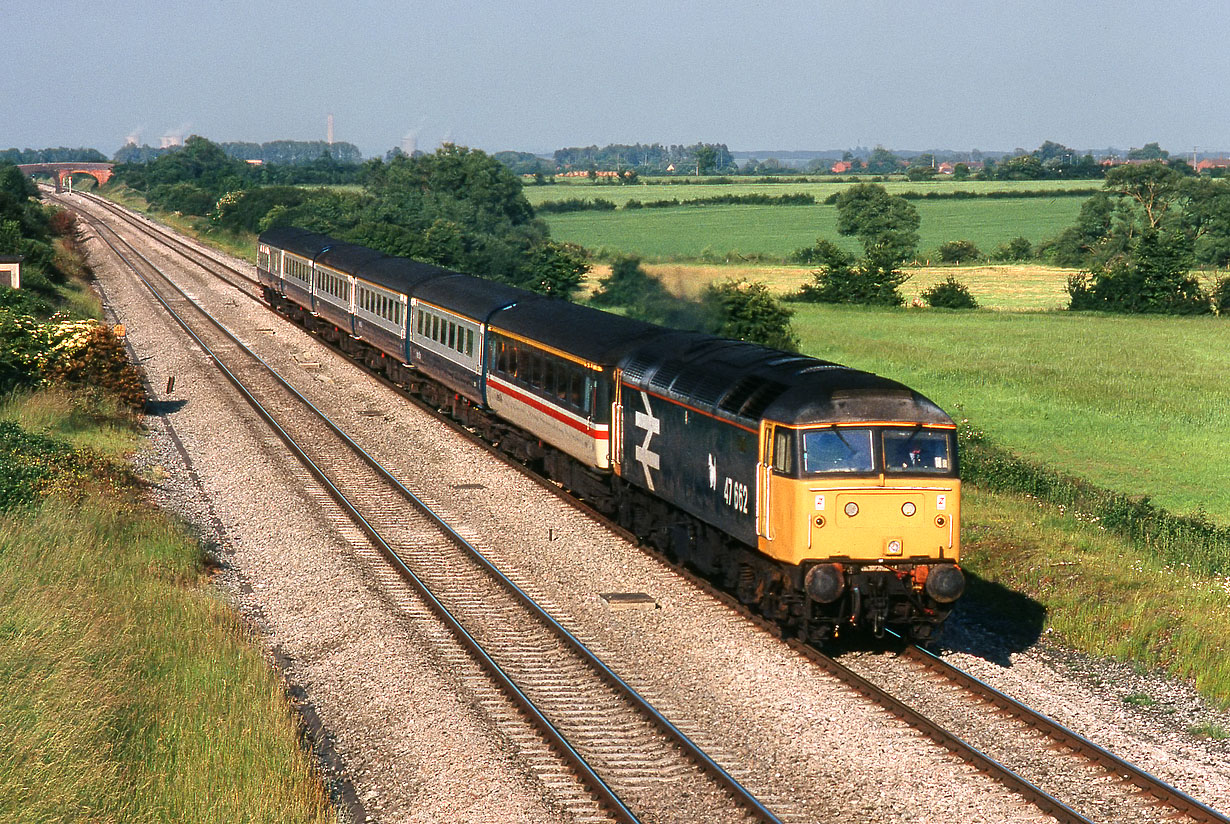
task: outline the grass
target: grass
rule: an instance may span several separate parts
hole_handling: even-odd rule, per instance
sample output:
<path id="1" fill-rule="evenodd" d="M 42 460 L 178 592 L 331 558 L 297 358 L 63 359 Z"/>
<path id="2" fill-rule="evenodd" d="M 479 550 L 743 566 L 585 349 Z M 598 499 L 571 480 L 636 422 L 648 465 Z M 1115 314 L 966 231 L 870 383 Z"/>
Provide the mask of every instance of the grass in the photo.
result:
<path id="1" fill-rule="evenodd" d="M 1221 317 L 1181 318 L 1082 314 L 915 311 L 795 304 L 794 324 L 804 352 L 894 378 L 929 396 L 956 417 L 970 419 L 1002 445 L 1031 460 L 1129 495 L 1150 496 L 1156 504 L 1181 514 L 1203 509 L 1218 524 L 1230 524 L 1230 491 L 1224 457 L 1230 454 L 1230 384 L 1225 380 L 1226 352 L 1230 352 L 1230 322 Z"/>
<path id="2" fill-rule="evenodd" d="M 1075 271 L 1037 264 L 978 264 L 913 267 L 906 271 L 911 278 L 900 288 L 908 303 L 931 286 L 951 276 L 966 284 L 982 308 L 1002 310 L 1052 310 L 1067 306 L 1066 278 Z M 677 294 L 695 298 L 710 283 L 735 278 L 764 282 L 779 296 L 794 292 L 802 285 L 812 281 L 814 270 L 809 267 L 753 264 L 649 263 L 642 267 Z M 594 265 L 586 280 L 586 291 L 596 288 L 598 281 L 610 275 L 610 265 L 598 263 Z"/>
<path id="3" fill-rule="evenodd" d="M 595 184 L 585 179 L 559 179 L 555 185 L 525 185 L 524 192 L 530 203 L 536 206 L 544 202 L 576 198 L 609 200 L 619 206 L 632 199 L 647 202 L 657 200 L 705 198 L 725 194 L 764 194 L 775 195 L 805 193 L 813 195 L 819 201 L 854 184 L 843 181 L 766 183 L 736 178 L 729 184 L 704 184 L 693 182 L 686 178 L 642 178 L 643 182 L 636 185 Z M 966 191 L 981 192 L 1046 191 L 1060 192 L 1101 188 L 1101 180 L 993 181 L 964 181 L 940 180 L 929 182 L 912 182 L 901 179 L 881 183 L 890 194 Z"/>
<path id="4" fill-rule="evenodd" d="M 336 818 L 309 757 L 300 747 L 282 688 L 231 608 L 208 587 L 202 548 L 189 534 L 126 491 L 45 498 L 19 510 L 0 514 L 0 736 L 0 821 L 212 822 L 216 821 L 323 822 Z M 120 450 L 114 435 L 89 435 L 88 428 L 61 399 L 35 397 L 7 403 L 2 416 Z"/>
<path id="5" fill-rule="evenodd" d="M 240 233 L 220 229 L 204 217 L 164 212 L 151 208 L 142 194 L 123 185 L 108 187 L 103 196 L 131 209 L 141 212 L 162 223 L 182 233 L 208 243 L 221 251 L 251 263 L 256 261 L 256 234 Z"/>
<path id="6" fill-rule="evenodd" d="M 754 257 L 784 260 L 795 250 L 815 244 L 817 237 L 826 237 L 852 252 L 862 253 L 856 239 L 838 236 L 836 206 L 757 206 L 733 205 L 632 210 L 571 212 L 544 216 L 554 239 L 583 245 L 591 250 L 635 254 L 649 261 L 707 260 L 736 263 Z M 1052 238 L 1074 223 L 1083 199 L 1063 196 L 1058 198 L 932 201 L 914 201 L 921 217 L 920 248 L 924 260 L 944 242 L 961 239 L 973 241 L 984 253 L 1020 235 L 1035 243 Z"/>
<path id="7" fill-rule="evenodd" d="M 1062 642 L 1087 653 L 1118 658 L 1189 681 L 1218 706 L 1230 707 L 1230 657 L 1221 641 L 1230 613 L 1230 578 L 1202 577 L 1181 566 L 1168 566 L 1114 534 L 1033 500 L 1015 496 L 992 494 L 971 486 L 963 500 L 963 566 L 980 578 L 1035 599 L 1045 610 L 1045 632 L 1057 634 Z M 1146 707 L 1153 699 L 1138 694 L 1124 699 L 1129 704 Z M 1002 603 L 991 603 L 986 606 L 998 610 Z"/>

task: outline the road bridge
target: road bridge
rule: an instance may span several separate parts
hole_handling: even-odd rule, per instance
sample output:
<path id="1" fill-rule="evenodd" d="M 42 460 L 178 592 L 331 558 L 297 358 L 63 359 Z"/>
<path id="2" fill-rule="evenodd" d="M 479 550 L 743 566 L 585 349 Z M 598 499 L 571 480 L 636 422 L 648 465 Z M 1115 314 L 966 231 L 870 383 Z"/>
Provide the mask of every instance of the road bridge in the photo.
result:
<path id="1" fill-rule="evenodd" d="M 65 187 L 65 183 L 74 174 L 86 174 L 95 178 L 100 186 L 109 181 L 113 173 L 114 164 L 98 162 L 51 162 L 49 163 L 18 164 L 17 168 L 27 175 L 44 174 L 53 176 L 56 181 L 56 192 L 63 191 Z"/>

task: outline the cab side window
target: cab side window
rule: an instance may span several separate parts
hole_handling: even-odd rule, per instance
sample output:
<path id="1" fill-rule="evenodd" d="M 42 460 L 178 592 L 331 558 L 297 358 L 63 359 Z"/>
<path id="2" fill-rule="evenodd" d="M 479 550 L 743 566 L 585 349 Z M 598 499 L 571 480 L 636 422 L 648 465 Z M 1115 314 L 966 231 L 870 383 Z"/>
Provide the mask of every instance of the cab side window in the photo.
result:
<path id="1" fill-rule="evenodd" d="M 784 474 L 792 474 L 794 470 L 793 440 L 789 431 L 779 428 L 775 431 L 773 457 L 773 469 L 777 472 Z"/>

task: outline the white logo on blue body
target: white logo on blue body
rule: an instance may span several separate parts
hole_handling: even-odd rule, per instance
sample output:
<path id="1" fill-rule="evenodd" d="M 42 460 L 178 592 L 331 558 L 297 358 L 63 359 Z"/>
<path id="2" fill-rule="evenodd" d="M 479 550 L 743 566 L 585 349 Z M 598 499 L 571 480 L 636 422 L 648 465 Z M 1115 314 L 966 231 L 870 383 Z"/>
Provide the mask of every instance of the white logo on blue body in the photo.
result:
<path id="1" fill-rule="evenodd" d="M 655 490 L 650 470 L 660 468 L 660 457 L 657 453 L 650 450 L 651 441 L 653 436 L 660 433 L 660 420 L 654 416 L 650 404 L 649 398 L 646 392 L 641 390 L 640 394 L 643 400 L 645 412 L 635 411 L 634 420 L 636 429 L 645 429 L 645 436 L 643 442 L 635 447 L 634 454 L 635 460 L 642 464 L 645 473 L 646 485 L 651 492 Z"/>

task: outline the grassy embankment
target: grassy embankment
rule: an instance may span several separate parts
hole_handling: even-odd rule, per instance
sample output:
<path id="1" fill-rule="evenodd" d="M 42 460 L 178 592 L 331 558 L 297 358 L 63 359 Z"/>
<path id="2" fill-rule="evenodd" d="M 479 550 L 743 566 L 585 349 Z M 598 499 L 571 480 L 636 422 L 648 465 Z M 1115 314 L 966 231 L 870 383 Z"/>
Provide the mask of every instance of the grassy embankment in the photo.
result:
<path id="1" fill-rule="evenodd" d="M 107 188 L 103 196 L 129 208 L 143 213 L 187 235 L 209 243 L 221 251 L 252 263 L 256 261 L 256 235 L 219 229 L 208 218 L 177 213 L 167 213 L 151 209 L 142 194 L 123 185 L 112 185 Z"/>
<path id="2" fill-rule="evenodd" d="M 994 442 L 1034 464 L 1134 498 L 1148 496 L 1154 504 L 1176 514 L 1200 513 L 1225 535 L 1230 531 L 1230 485 L 1222 457 L 1230 453 L 1230 385 L 1223 379 L 1230 360 L 1230 321 L 1224 318 L 1119 317 L 1088 314 L 959 312 L 797 305 L 796 325 L 806 352 L 899 379 L 990 434 Z M 1134 540 L 1112 527 L 1089 506 L 1057 506 L 1021 494 L 997 494 L 971 486 L 965 513 L 965 563 L 974 574 L 1037 600 L 1046 609 L 1046 625 L 1077 649 L 1119 657 L 1189 679 L 1213 701 L 1230 706 L 1230 656 L 1220 639 L 1230 615 L 1230 552 L 1225 542 L 1189 539 L 1172 525 L 1163 525 L 1160 536 Z"/>
<path id="3" fill-rule="evenodd" d="M 332 821 L 335 815 L 308 756 L 303 752 L 281 686 L 232 609 L 209 587 L 203 550 L 192 536 L 142 500 L 122 456 L 137 446 L 138 434 L 130 417 L 82 396 L 44 392 L 10 397 L 0 407 L 0 501 L 11 505 L 0 517 L 0 737 L 0 819 L 8 821 Z"/>

